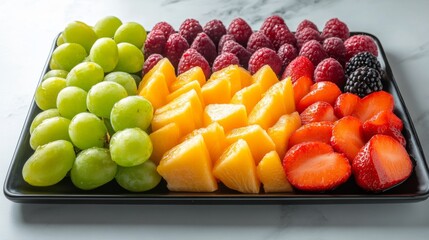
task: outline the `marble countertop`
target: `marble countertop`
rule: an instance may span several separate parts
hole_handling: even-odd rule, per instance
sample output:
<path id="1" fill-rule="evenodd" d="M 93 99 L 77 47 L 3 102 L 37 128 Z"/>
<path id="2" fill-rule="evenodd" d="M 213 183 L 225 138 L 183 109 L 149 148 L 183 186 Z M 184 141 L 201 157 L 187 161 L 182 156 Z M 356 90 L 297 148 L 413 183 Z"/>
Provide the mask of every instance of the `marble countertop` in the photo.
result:
<path id="1" fill-rule="evenodd" d="M 19 0 L 15 1 L 0 1 L 0 69 L 1 83 L 0 92 L 0 151 L 2 155 L 0 163 L 0 179 L 4 179 L 37 84 L 54 37 L 71 21 L 78 19 L 92 25 L 100 18 L 107 15 L 115 15 L 124 21 L 137 21 L 149 29 L 157 22 L 163 20 L 169 22 L 177 29 L 183 20 L 190 17 L 198 19 L 202 24 L 216 17 L 227 24 L 237 16 L 243 17 L 255 28 L 259 28 L 264 18 L 273 14 L 282 15 L 291 29 L 295 29 L 299 22 L 306 18 L 316 23 L 321 30 L 328 19 L 336 16 L 347 23 L 351 31 L 364 31 L 376 35 L 381 41 L 406 104 L 413 120 L 426 156 L 429 156 L 429 89 L 428 78 L 429 54 L 428 1 L 354 1 L 350 0 L 304 1 L 297 0 L 273 1 L 266 0 L 240 1 L 223 0 L 211 1 L 184 0 L 132 1 L 119 0 L 95 1 L 66 0 L 62 1 Z M 163 206 L 153 205 L 61 205 L 16 204 L 0 195 L 0 239 L 203 239 L 394 239 L 426 239 L 429 234 L 429 201 L 397 204 L 321 205 L 238 205 L 208 206 L 180 205 Z"/>

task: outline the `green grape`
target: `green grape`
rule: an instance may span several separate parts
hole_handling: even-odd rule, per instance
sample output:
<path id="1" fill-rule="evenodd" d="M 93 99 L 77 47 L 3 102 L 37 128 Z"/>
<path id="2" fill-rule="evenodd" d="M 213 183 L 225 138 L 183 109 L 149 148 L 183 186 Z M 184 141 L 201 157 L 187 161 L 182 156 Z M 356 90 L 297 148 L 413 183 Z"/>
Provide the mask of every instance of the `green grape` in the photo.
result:
<path id="1" fill-rule="evenodd" d="M 138 23 L 134 22 L 129 22 L 120 26 L 116 31 L 114 35 L 114 39 L 117 43 L 126 42 L 132 44 L 138 48 L 141 49 L 146 39 L 147 33 L 143 26 Z"/>
<path id="2" fill-rule="evenodd" d="M 76 115 L 87 110 L 86 104 L 87 92 L 77 87 L 72 86 L 62 89 L 59 93 L 57 99 L 57 108 L 61 115 L 62 116 L 71 119 Z"/>
<path id="3" fill-rule="evenodd" d="M 85 190 L 89 190 L 94 189 L 107 183 L 114 179 L 117 171 L 117 164 L 112 160 L 108 149 L 94 147 L 81 151 L 78 155 L 75 160 L 72 168 L 70 174 L 71 179 L 74 185 L 79 188 Z"/>
<path id="4" fill-rule="evenodd" d="M 68 133 L 73 144 L 80 149 L 87 149 L 93 147 L 103 147 L 106 140 L 107 129 L 103 121 L 95 115 L 87 112 L 83 112 L 76 115 L 71 121 L 68 129 Z"/>
<path id="5" fill-rule="evenodd" d="M 104 77 L 104 72 L 102 68 L 97 64 L 93 62 L 82 62 L 73 68 L 69 73 L 66 79 L 67 81 L 67 86 L 75 86 L 81 88 L 86 91 L 89 91 L 92 86 L 102 81 Z"/>
<path id="6" fill-rule="evenodd" d="M 22 175 L 25 181 L 31 185 L 36 186 L 51 186 L 61 181 L 71 169 L 76 157 L 73 146 L 70 142 L 63 140 L 57 140 L 52 142 L 51 142 L 37 148 L 33 154 L 25 163 L 22 170 Z"/>
<path id="7" fill-rule="evenodd" d="M 48 143 L 57 140 L 64 140 L 71 141 L 68 132 L 69 127 L 70 123 L 70 120 L 62 117 L 52 117 L 47 119 L 46 119 L 39 124 L 33 131 L 30 137 L 30 145 L 32 149 L 36 149 L 37 147 Z"/>
<path id="8" fill-rule="evenodd" d="M 99 38 L 106 37 L 113 38 L 116 31 L 122 24 L 121 20 L 118 18 L 114 16 L 107 16 L 97 21 L 97 22 L 94 27 L 95 32 Z"/>
<path id="9" fill-rule="evenodd" d="M 144 57 L 142 52 L 140 49 L 133 45 L 129 43 L 120 43 L 116 46 L 118 46 L 118 53 L 119 58 L 115 71 L 121 71 L 130 73 L 134 73 L 138 72 L 142 70 L 144 61 Z"/>
<path id="10" fill-rule="evenodd" d="M 56 41 L 56 45 L 59 46 L 64 43 L 64 38 L 62 32 L 58 37 Z"/>
<path id="11" fill-rule="evenodd" d="M 63 70 L 59 69 L 49 70 L 43 77 L 43 80 L 46 80 L 47 78 L 54 77 L 60 77 L 66 79 L 67 75 L 68 75 L 68 71 Z"/>
<path id="12" fill-rule="evenodd" d="M 139 165 L 131 167 L 124 167 L 118 166 L 118 170 L 115 178 L 119 185 L 125 189 L 132 192 L 140 192 L 147 191 L 157 186 L 161 182 L 161 177 L 158 173 L 156 169 L 156 165 L 151 161 L 147 161 Z"/>
<path id="13" fill-rule="evenodd" d="M 41 124 L 44 120 L 54 117 L 60 116 L 58 109 L 48 109 L 36 115 L 32 122 L 30 126 L 30 134 L 32 134 L 32 133 L 37 126 Z"/>
<path id="14" fill-rule="evenodd" d="M 88 93 L 86 102 L 89 111 L 100 117 L 106 118 L 110 118 L 110 113 L 113 106 L 116 102 L 123 98 L 127 97 L 127 93 L 124 87 L 119 84 L 115 82 L 107 81 L 103 81 L 93 86 Z"/>
<path id="15" fill-rule="evenodd" d="M 138 86 L 139 86 L 140 83 L 142 79 L 141 78 L 141 77 L 136 74 L 131 74 L 131 75 L 134 79 L 137 87 Z"/>
<path id="16" fill-rule="evenodd" d="M 111 123 L 114 130 L 117 131 L 122 130 L 128 128 L 132 128 L 137 127 L 145 131 L 149 126 L 152 120 L 153 116 L 153 109 L 152 105 L 148 100 L 143 97 L 139 96 L 129 96 L 123 99 L 122 99 L 115 104 L 112 109 L 110 117 Z"/>
<path id="17" fill-rule="evenodd" d="M 112 137 L 110 143 L 110 148 L 112 160 L 116 162 L 119 166 L 128 167 L 135 166 L 140 164 L 148 160 L 153 151 L 153 147 L 150 139 L 147 133 L 139 128 L 130 128 L 116 132 Z"/>
<path id="18" fill-rule="evenodd" d="M 90 55 L 89 56 L 91 60 L 92 61 L 98 64 L 103 68 L 104 72 L 110 72 L 115 68 L 118 61 L 118 49 L 117 45 L 113 39 L 109 38 L 99 38 L 94 44 L 90 51 Z"/>
<path id="19" fill-rule="evenodd" d="M 45 80 L 37 87 L 35 95 L 35 101 L 37 105 L 40 109 L 45 110 L 53 108 L 56 108 L 56 102 L 58 94 L 62 89 L 66 87 L 66 79 L 58 77 L 52 77 Z"/>
<path id="20" fill-rule="evenodd" d="M 64 41 L 67 43 L 77 43 L 84 47 L 84 48 L 88 54 L 92 46 L 97 39 L 98 38 L 96 34 L 92 28 L 86 24 L 82 22 L 78 21 L 73 21 L 67 25 L 62 34 L 63 34 Z"/>
<path id="21" fill-rule="evenodd" d="M 123 72 L 112 72 L 105 76 L 104 81 L 112 81 L 117 83 L 123 86 L 126 90 L 128 95 L 136 95 L 137 93 L 137 86 L 134 79 L 129 73 Z"/>
<path id="22" fill-rule="evenodd" d="M 54 50 L 50 64 L 50 68 L 53 69 L 60 69 L 64 70 L 69 71 L 75 66 L 84 60 L 87 55 L 87 53 L 85 49 L 80 45 L 76 43 L 64 43 L 59 46 Z"/>

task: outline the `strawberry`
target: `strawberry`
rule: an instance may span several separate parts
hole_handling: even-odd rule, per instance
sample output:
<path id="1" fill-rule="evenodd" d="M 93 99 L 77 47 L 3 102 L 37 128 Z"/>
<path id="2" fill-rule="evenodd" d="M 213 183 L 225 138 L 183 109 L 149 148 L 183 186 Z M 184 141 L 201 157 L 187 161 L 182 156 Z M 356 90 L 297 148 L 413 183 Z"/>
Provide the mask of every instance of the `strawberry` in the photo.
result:
<path id="1" fill-rule="evenodd" d="M 350 93 L 344 93 L 340 95 L 339 95 L 334 104 L 334 109 L 335 115 L 339 118 L 340 118 L 351 115 L 353 112 L 360 99 L 357 95 Z"/>
<path id="2" fill-rule="evenodd" d="M 359 152 L 352 162 L 352 169 L 356 183 L 365 190 L 375 192 L 380 192 L 388 189 L 406 180 L 411 174 L 413 167 L 411 160 L 405 148 L 397 141 L 393 138 L 386 135 L 378 134 L 373 136 Z"/>
<path id="3" fill-rule="evenodd" d="M 396 139 L 400 143 L 404 146 L 406 145 L 406 141 L 401 132 L 403 128 L 403 123 L 401 119 L 396 116 L 393 112 L 389 111 L 381 111 L 366 121 L 363 125 L 363 132 L 366 138 L 369 139 L 373 136 L 377 134 L 381 134 L 388 135 Z"/>
<path id="4" fill-rule="evenodd" d="M 357 105 L 352 115 L 360 119 L 363 123 L 370 118 L 381 111 L 385 110 L 389 111 L 393 111 L 394 105 L 394 101 L 393 97 L 390 93 L 383 91 L 378 91 L 370 94 L 361 99 Z"/>
<path id="5" fill-rule="evenodd" d="M 328 122 L 324 121 L 326 122 L 317 122 L 311 123 L 304 125 L 299 128 L 293 133 L 289 139 L 288 146 L 290 148 L 295 145 L 300 143 L 312 141 L 318 141 L 323 142 L 329 144 L 332 134 L 332 130 L 333 124 L 332 122 Z"/>
<path id="6" fill-rule="evenodd" d="M 359 119 L 351 116 L 347 116 L 335 122 L 332 129 L 332 136 L 330 142 L 332 146 L 337 152 L 344 153 L 349 160 L 351 162 L 355 157 L 359 151 L 365 144 L 363 132 L 362 128 L 362 124 Z"/>
<path id="7" fill-rule="evenodd" d="M 307 191 L 325 191 L 334 189 L 348 180 L 351 175 L 351 167 L 346 157 L 342 154 L 334 152 L 331 146 L 325 143 L 319 142 L 306 142 L 294 146 L 287 152 L 283 160 L 283 165 L 287 178 L 291 185 L 297 189 Z"/>
<path id="8" fill-rule="evenodd" d="M 313 64 L 307 57 L 303 56 L 299 56 L 292 60 L 287 66 L 282 75 L 282 79 L 284 79 L 289 76 L 291 77 L 292 82 L 294 82 L 303 76 L 306 76 L 312 79 L 313 78 L 314 70 L 315 68 Z"/>
<path id="9" fill-rule="evenodd" d="M 310 92 L 303 97 L 299 102 L 297 105 L 297 109 L 300 113 L 306 109 L 309 106 L 314 103 L 318 101 L 324 101 L 332 105 L 334 105 L 335 101 L 337 98 L 341 93 L 341 91 L 336 84 L 328 81 L 321 81 L 323 82 L 318 82 L 312 85 L 310 89 Z"/>
<path id="10" fill-rule="evenodd" d="M 301 77 L 293 83 L 293 87 L 295 103 L 297 104 L 306 94 L 310 92 L 310 89 L 311 87 L 314 83 L 310 77 L 307 76 L 303 76 Z"/>
<path id="11" fill-rule="evenodd" d="M 332 106 L 328 103 L 323 101 L 319 101 L 314 103 L 305 109 L 300 115 L 302 124 L 304 125 L 309 123 L 316 122 L 329 121 L 333 122 L 337 120 L 336 116 L 334 114 L 334 110 Z"/>

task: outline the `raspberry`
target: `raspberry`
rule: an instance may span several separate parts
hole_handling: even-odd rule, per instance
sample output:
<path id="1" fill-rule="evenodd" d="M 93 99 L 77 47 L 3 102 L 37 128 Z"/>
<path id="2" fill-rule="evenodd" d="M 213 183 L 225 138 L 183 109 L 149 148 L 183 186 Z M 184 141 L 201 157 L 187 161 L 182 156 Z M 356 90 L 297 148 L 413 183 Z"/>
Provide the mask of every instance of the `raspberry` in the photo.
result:
<path id="1" fill-rule="evenodd" d="M 339 18 L 333 18 L 329 20 L 328 20 L 325 25 L 322 32 L 321 36 L 324 38 L 334 37 L 338 37 L 342 39 L 343 41 L 347 39 L 350 35 L 349 30 L 346 24 L 338 19 Z"/>
<path id="2" fill-rule="evenodd" d="M 194 19 L 187 19 L 180 25 L 179 30 L 179 32 L 187 41 L 190 46 L 198 33 L 203 32 L 203 28 L 202 27 L 198 21 Z"/>
<path id="3" fill-rule="evenodd" d="M 252 28 L 251 28 L 245 20 L 241 18 L 235 18 L 230 24 L 228 28 L 228 33 L 234 36 L 237 42 L 243 46 L 245 47 L 249 38 L 253 32 Z"/>
<path id="4" fill-rule="evenodd" d="M 247 44 L 247 50 L 252 53 L 261 48 L 266 47 L 272 49 L 274 49 L 274 47 L 270 40 L 261 32 L 254 32 L 250 37 Z"/>
<path id="5" fill-rule="evenodd" d="M 347 80 L 344 88 L 344 92 L 350 92 L 355 94 L 359 96 L 359 97 L 363 97 L 373 92 L 382 90 L 383 86 L 381 81 L 381 77 L 378 71 L 372 68 L 366 67 L 359 68 L 350 75 Z"/>
<path id="6" fill-rule="evenodd" d="M 251 53 L 241 45 L 234 41 L 230 40 L 228 41 L 226 41 L 222 49 L 222 53 L 227 52 L 231 53 L 235 55 L 236 55 L 239 60 L 240 64 L 241 65 L 245 68 L 247 68 L 249 60 L 251 56 Z"/>
<path id="7" fill-rule="evenodd" d="M 311 40 L 315 40 L 320 42 L 322 39 L 319 32 L 316 30 L 312 28 L 305 28 L 295 34 L 296 39 L 297 43 L 297 46 L 300 50 L 305 43 Z"/>
<path id="8" fill-rule="evenodd" d="M 372 54 L 368 52 L 362 52 L 355 55 L 347 62 L 345 70 L 345 75 L 349 76 L 358 68 L 366 66 L 372 68 L 376 70 L 381 74 L 382 72 L 380 63 L 377 58 Z"/>
<path id="9" fill-rule="evenodd" d="M 143 76 L 149 72 L 163 57 L 162 55 L 156 53 L 149 56 L 144 63 L 143 67 L 142 76 Z"/>
<path id="10" fill-rule="evenodd" d="M 283 45 L 278 49 L 277 53 L 280 58 L 282 62 L 282 69 L 284 69 L 291 61 L 297 57 L 298 53 L 296 49 L 293 45 L 287 43 Z"/>
<path id="11" fill-rule="evenodd" d="M 337 37 L 329 37 L 324 40 L 323 44 L 323 48 L 328 55 L 330 57 L 331 57 L 335 59 L 343 66 L 345 65 L 345 52 L 346 52 L 343 40 Z"/>
<path id="12" fill-rule="evenodd" d="M 252 74 L 256 73 L 259 69 L 265 65 L 269 65 L 276 74 L 279 75 L 282 69 L 282 63 L 279 57 L 274 50 L 267 48 L 262 48 L 258 50 L 251 56 L 251 57 L 249 61 L 249 70 L 251 74 Z"/>
<path id="13" fill-rule="evenodd" d="M 226 35 L 223 35 L 219 41 L 218 46 L 218 54 L 221 54 L 223 46 L 225 43 L 226 42 L 230 40 L 235 41 L 235 39 L 233 35 L 229 34 L 224 34 Z"/>
<path id="14" fill-rule="evenodd" d="M 234 65 L 239 64 L 239 59 L 234 54 L 226 52 L 222 53 L 223 54 L 218 55 L 214 61 L 212 68 L 212 72 L 215 72 L 220 70 L 230 65 Z"/>
<path id="15" fill-rule="evenodd" d="M 346 50 L 346 60 L 348 60 L 356 54 L 360 52 L 362 52 L 366 51 L 371 53 L 375 56 L 378 56 L 378 52 L 376 44 L 372 38 L 366 35 L 355 35 L 350 37 L 344 42 L 344 43 Z"/>
<path id="16" fill-rule="evenodd" d="M 326 81 L 330 81 L 334 83 L 340 88 L 342 88 L 344 84 L 345 80 L 345 76 L 344 71 L 342 66 L 336 59 L 332 58 L 327 58 L 323 60 L 317 65 L 317 66 L 314 72 L 314 80 L 315 82 Z"/>
<path id="17" fill-rule="evenodd" d="M 306 19 L 304 20 L 300 23 L 299 24 L 297 27 L 296 32 L 299 32 L 306 28 L 311 28 L 317 31 L 318 31 L 318 30 L 317 26 L 311 21 Z"/>
<path id="18" fill-rule="evenodd" d="M 280 25 L 275 28 L 275 32 L 276 34 L 274 39 L 272 40 L 271 40 L 276 50 L 277 50 L 283 45 L 287 43 L 292 45 L 296 45 L 296 39 L 294 35 L 286 28 L 282 27 Z"/>
<path id="19" fill-rule="evenodd" d="M 310 40 L 303 45 L 299 53 L 300 56 L 306 56 L 313 64 L 315 67 L 319 63 L 324 59 L 328 57 L 327 53 L 324 51 L 322 46 L 318 41 L 314 40 Z"/>
<path id="20" fill-rule="evenodd" d="M 263 23 L 260 28 L 260 32 L 264 33 L 270 40 L 271 41 L 273 41 L 275 38 L 276 34 L 275 27 L 279 26 L 286 29 L 288 32 L 289 30 L 283 18 L 277 15 L 273 15 L 265 19 Z"/>
<path id="21" fill-rule="evenodd" d="M 212 64 L 217 55 L 216 47 L 210 38 L 206 33 L 202 32 L 197 35 L 197 36 L 194 40 L 191 46 L 191 48 L 193 48 L 197 50 L 201 55 L 203 55 L 210 65 Z"/>
<path id="22" fill-rule="evenodd" d="M 189 47 L 189 45 L 185 38 L 180 35 L 181 34 L 175 33 L 170 35 L 165 46 L 165 57 L 167 57 L 175 68 L 177 68 L 180 59 L 182 55 Z"/>
<path id="23" fill-rule="evenodd" d="M 144 53 L 146 57 L 156 53 L 161 55 L 164 53 L 164 49 L 167 41 L 167 39 L 162 31 L 158 30 L 155 30 L 150 32 L 147 36 L 144 46 Z"/>
<path id="24" fill-rule="evenodd" d="M 314 67 L 313 63 L 306 57 L 304 56 L 299 56 L 292 60 L 291 62 L 286 68 L 282 75 L 282 79 L 286 79 L 285 78 L 290 76 L 292 81 L 293 82 L 297 81 L 300 77 L 305 76 L 310 77 L 308 78 L 313 79 Z"/>
<path id="25" fill-rule="evenodd" d="M 197 66 L 201 67 L 205 75 L 206 79 L 209 79 L 211 72 L 210 67 L 207 61 L 206 60 L 199 52 L 192 48 L 189 48 L 189 49 L 185 51 L 180 59 L 178 66 L 178 74 L 185 72 L 190 69 Z"/>
<path id="26" fill-rule="evenodd" d="M 216 46 L 217 46 L 222 36 L 226 34 L 226 29 L 224 25 L 220 20 L 215 19 L 206 23 L 204 27 L 203 26 L 203 31 L 209 36 L 215 45 Z"/>
<path id="27" fill-rule="evenodd" d="M 152 31 L 159 30 L 163 32 L 166 39 L 168 39 L 168 38 L 171 34 L 175 33 L 175 31 L 174 29 L 169 23 L 165 22 L 158 22 L 152 29 Z"/>

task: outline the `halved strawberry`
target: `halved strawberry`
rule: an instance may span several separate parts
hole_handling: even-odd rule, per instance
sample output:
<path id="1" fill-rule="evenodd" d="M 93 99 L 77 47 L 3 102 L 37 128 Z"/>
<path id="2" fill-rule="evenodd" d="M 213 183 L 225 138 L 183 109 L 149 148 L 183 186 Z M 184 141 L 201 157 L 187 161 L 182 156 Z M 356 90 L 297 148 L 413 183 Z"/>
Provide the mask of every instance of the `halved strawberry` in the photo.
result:
<path id="1" fill-rule="evenodd" d="M 335 122 L 332 129 L 332 136 L 330 142 L 332 146 L 337 152 L 344 153 L 349 160 L 351 162 L 355 157 L 359 151 L 365 144 L 364 136 L 362 129 L 362 124 L 359 119 L 351 116 L 347 116 Z"/>
<path id="2" fill-rule="evenodd" d="M 282 79 L 286 79 L 285 78 L 290 76 L 292 81 L 293 82 L 297 81 L 300 77 L 305 76 L 310 77 L 308 78 L 313 78 L 314 70 L 315 68 L 313 64 L 307 57 L 303 56 L 298 56 L 288 64 L 284 71 L 282 75 Z"/>
<path id="3" fill-rule="evenodd" d="M 360 119 L 363 123 L 370 118 L 376 114 L 384 110 L 393 111 L 394 105 L 394 101 L 393 97 L 390 93 L 383 91 L 378 91 L 370 94 L 361 99 L 357 105 L 352 115 Z"/>
<path id="4" fill-rule="evenodd" d="M 404 146 L 406 145 L 406 141 L 401 132 L 403 128 L 403 123 L 401 119 L 396 116 L 393 112 L 389 111 L 381 111 L 366 121 L 363 125 L 363 132 L 366 138 L 369 139 L 373 136 L 377 134 L 381 134 L 388 135 L 396 139 L 400 143 Z"/>
<path id="5" fill-rule="evenodd" d="M 378 192 L 386 190 L 406 180 L 411 174 L 413 167 L 413 165 L 405 148 L 397 141 L 393 138 L 386 135 L 378 134 L 373 136 L 365 146 L 360 150 L 358 154 L 352 162 L 352 169 L 357 184 L 364 189 L 368 191 Z"/>
<path id="6" fill-rule="evenodd" d="M 310 92 L 303 97 L 299 102 L 297 105 L 297 109 L 299 113 L 303 111 L 309 106 L 314 103 L 318 101 L 323 101 L 327 102 L 333 106 L 337 98 L 341 93 L 341 91 L 336 84 L 333 83 L 329 81 L 322 81 L 316 83 L 311 86 L 310 91 Z"/>
<path id="7" fill-rule="evenodd" d="M 310 92 L 310 88 L 314 83 L 312 79 L 309 77 L 307 76 L 303 76 L 301 77 L 293 83 L 293 87 L 295 103 L 298 103 L 302 98 L 303 97 Z"/>
<path id="8" fill-rule="evenodd" d="M 297 189 L 307 191 L 325 191 L 334 189 L 348 180 L 351 174 L 351 167 L 346 157 L 342 154 L 334 152 L 331 146 L 325 143 L 319 142 L 306 142 L 294 146 L 287 152 L 283 160 L 283 165 L 287 178 L 291 185 Z"/>
<path id="9" fill-rule="evenodd" d="M 344 93 L 340 95 L 339 95 L 334 104 L 334 111 L 337 117 L 340 118 L 351 115 L 353 112 L 356 106 L 360 100 L 359 96 L 356 95 L 352 93 Z"/>
<path id="10" fill-rule="evenodd" d="M 289 139 L 288 147 L 290 148 L 295 145 L 300 143 L 314 141 L 318 141 L 323 142 L 329 144 L 332 135 L 332 131 L 333 123 L 331 122 L 313 122 L 315 123 L 310 123 L 302 126 L 295 131 L 291 136 Z"/>
<path id="11" fill-rule="evenodd" d="M 333 107 L 328 103 L 323 101 L 319 101 L 312 104 L 303 111 L 300 115 L 302 124 L 304 125 L 312 122 L 316 122 L 329 121 L 333 122 L 337 120 L 337 117 L 335 116 Z"/>

